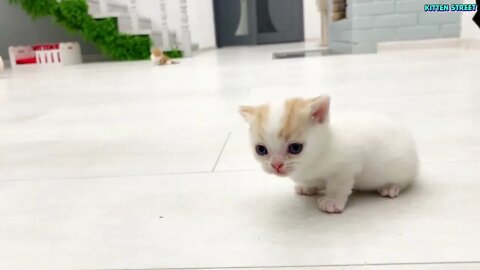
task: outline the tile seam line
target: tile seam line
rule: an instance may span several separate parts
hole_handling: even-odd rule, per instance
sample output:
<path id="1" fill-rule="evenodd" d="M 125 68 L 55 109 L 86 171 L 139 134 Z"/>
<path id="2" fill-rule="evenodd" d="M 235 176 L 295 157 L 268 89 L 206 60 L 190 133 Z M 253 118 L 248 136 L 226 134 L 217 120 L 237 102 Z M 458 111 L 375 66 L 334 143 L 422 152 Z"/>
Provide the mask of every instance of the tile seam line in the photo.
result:
<path id="1" fill-rule="evenodd" d="M 18 182 L 41 181 L 64 180 L 77 180 L 81 179 L 90 180 L 101 178 L 124 178 L 141 177 L 164 176 L 186 175 L 205 174 L 235 173 L 236 172 L 240 173 L 244 172 L 248 172 L 261 171 L 260 169 L 235 169 L 231 170 L 217 170 L 213 171 L 209 170 L 204 170 L 185 172 L 170 172 L 162 173 L 142 174 L 108 175 L 86 176 L 73 177 L 75 176 L 59 177 L 31 178 L 24 178 L 0 179 L 0 184 L 3 182 Z M 470 164 L 473 163 L 480 163 L 480 160 L 453 160 L 449 161 L 428 161 L 419 163 L 422 165 L 443 164 L 466 163 Z"/>
<path id="2" fill-rule="evenodd" d="M 231 136 L 232 132 L 233 131 L 229 131 L 228 135 L 223 144 L 219 154 L 211 171 L 211 172 L 215 172 L 218 164 L 223 154 L 227 144 Z"/>
<path id="3" fill-rule="evenodd" d="M 168 268 L 107 268 L 95 269 L 98 270 L 206 270 L 237 269 L 241 270 L 242 269 L 273 269 L 296 268 L 302 268 L 308 270 L 308 268 L 319 268 L 342 267 L 353 267 L 376 266 L 408 266 L 431 265 L 453 265 L 458 264 L 462 265 L 475 264 L 480 264 L 480 261 L 441 261 L 437 262 L 431 261 L 433 262 L 415 262 L 393 263 L 371 263 L 343 264 L 331 264 L 309 265 L 300 265 L 278 266 L 264 266 L 230 267 L 190 267 Z M 85 270 L 90 270 L 88 269 L 82 269 Z"/>
<path id="4" fill-rule="evenodd" d="M 241 169 L 239 170 L 227 170 L 215 171 L 207 170 L 186 172 L 160 173 L 147 174 L 117 175 L 109 175 L 101 176 L 103 175 L 96 176 L 64 177 L 56 177 L 34 178 L 29 178 L 7 179 L 0 179 L 0 184 L 3 182 L 7 183 L 8 182 L 20 182 L 41 181 L 50 181 L 55 180 L 57 181 L 62 180 L 66 181 L 71 180 L 81 180 L 79 179 L 92 180 L 102 178 L 124 178 L 141 177 L 164 176 L 188 175 L 209 174 L 215 174 L 232 173 L 239 172 L 237 173 L 259 171 L 254 169 Z"/>

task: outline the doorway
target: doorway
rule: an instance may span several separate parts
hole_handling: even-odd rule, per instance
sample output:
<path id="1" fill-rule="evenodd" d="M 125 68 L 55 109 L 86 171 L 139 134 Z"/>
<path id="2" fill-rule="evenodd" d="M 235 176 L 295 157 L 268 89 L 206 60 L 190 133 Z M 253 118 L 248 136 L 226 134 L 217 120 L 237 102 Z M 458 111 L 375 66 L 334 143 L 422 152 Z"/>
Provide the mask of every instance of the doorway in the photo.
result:
<path id="1" fill-rule="evenodd" d="M 247 45 L 268 44 L 304 41 L 303 6 L 303 0 L 214 0 L 215 23 L 217 47 L 240 45 Z"/>

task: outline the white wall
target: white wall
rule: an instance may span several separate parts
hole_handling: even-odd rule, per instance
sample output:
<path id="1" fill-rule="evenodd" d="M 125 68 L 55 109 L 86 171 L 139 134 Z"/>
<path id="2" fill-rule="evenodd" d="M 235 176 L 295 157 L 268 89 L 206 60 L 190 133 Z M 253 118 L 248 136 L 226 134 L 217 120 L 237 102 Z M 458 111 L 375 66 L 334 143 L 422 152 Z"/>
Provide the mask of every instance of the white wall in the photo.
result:
<path id="1" fill-rule="evenodd" d="M 317 7 L 316 0 L 303 0 L 304 10 L 304 24 L 305 40 L 312 40 L 317 39 L 319 43 L 321 32 L 321 25 L 320 14 Z"/>
<path id="2" fill-rule="evenodd" d="M 472 18 L 475 14 L 475 12 L 464 12 L 462 15 L 462 20 L 461 24 L 462 24 L 461 34 L 461 38 L 468 39 L 480 39 L 480 29 L 472 20 Z M 464 0 L 464 3 L 475 4 L 475 0 Z"/>
<path id="3" fill-rule="evenodd" d="M 190 23 L 191 27 L 192 36 L 192 40 L 199 43 L 201 48 L 211 48 L 216 47 L 215 32 L 214 17 L 213 4 L 213 0 L 188 0 L 191 8 L 192 14 Z"/>
<path id="4" fill-rule="evenodd" d="M 215 47 L 215 34 L 213 8 L 213 0 L 187 0 L 187 7 L 189 18 L 189 26 L 192 37 L 192 41 L 198 43 L 201 49 Z M 160 0 L 137 0 L 137 9 L 140 16 L 151 18 L 154 29 L 160 29 L 161 24 L 160 11 Z M 177 32 L 177 36 L 180 36 L 180 5 L 178 0 L 166 0 L 167 20 L 169 29 Z M 118 2 L 123 0 L 109 0 Z"/>
<path id="5" fill-rule="evenodd" d="M 189 21 L 190 29 L 193 41 L 199 43 L 200 48 L 211 48 L 216 46 L 215 35 L 213 0 L 187 0 L 188 6 Z M 316 0 L 304 0 L 304 27 L 306 40 L 319 39 L 320 35 L 320 15 L 316 4 Z M 153 25 L 154 29 L 159 29 L 161 24 L 159 0 L 137 0 L 138 11 L 141 16 L 152 18 Z M 180 35 L 180 9 L 178 0 L 166 0 L 167 18 L 168 25 L 170 29 L 175 31 Z M 122 2 L 126 3 L 129 0 L 108 0 L 112 2 Z"/>

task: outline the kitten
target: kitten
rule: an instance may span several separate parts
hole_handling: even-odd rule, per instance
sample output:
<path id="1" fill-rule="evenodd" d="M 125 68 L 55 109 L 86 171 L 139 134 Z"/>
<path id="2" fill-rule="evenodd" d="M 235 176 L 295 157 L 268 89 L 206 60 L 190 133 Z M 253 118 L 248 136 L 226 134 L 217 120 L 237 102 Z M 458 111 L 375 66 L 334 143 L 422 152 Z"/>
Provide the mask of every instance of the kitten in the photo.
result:
<path id="1" fill-rule="evenodd" d="M 157 48 L 153 48 L 151 51 L 151 55 L 150 57 L 152 62 L 156 65 L 160 65 L 177 64 L 177 62 L 172 61 L 169 57 L 165 55 L 161 49 Z"/>
<path id="2" fill-rule="evenodd" d="M 257 160 L 266 172 L 280 176 L 289 176 L 296 184 L 295 191 L 301 195 L 315 195 L 322 191 L 326 194 L 318 200 L 318 205 L 321 210 L 328 213 L 342 213 L 352 190 L 377 191 L 381 196 L 394 198 L 416 178 L 418 167 L 418 159 L 413 138 L 403 127 L 393 120 L 382 117 L 356 114 L 349 117 L 330 118 L 330 96 L 321 96 L 316 98 L 308 99 L 294 98 L 277 103 L 255 106 L 240 106 L 239 111 L 249 124 L 252 149 Z"/>

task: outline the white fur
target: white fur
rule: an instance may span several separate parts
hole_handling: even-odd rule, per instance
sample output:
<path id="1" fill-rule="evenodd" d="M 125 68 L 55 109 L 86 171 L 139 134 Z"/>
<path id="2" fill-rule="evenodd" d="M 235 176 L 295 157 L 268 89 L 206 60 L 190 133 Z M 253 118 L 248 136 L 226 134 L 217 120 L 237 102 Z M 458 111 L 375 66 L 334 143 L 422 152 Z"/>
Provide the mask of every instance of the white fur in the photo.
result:
<path id="1" fill-rule="evenodd" d="M 378 116 L 357 114 L 343 117 L 332 118 L 331 122 L 324 127 L 316 127 L 309 130 L 305 143 L 324 150 L 319 153 L 309 148 L 300 159 L 299 165 L 290 176 L 299 186 L 314 187 L 325 189 L 325 197 L 319 200 L 319 207 L 325 212 L 342 212 L 352 189 L 361 190 L 372 190 L 379 191 L 383 196 L 396 197 L 401 190 L 409 185 L 416 177 L 418 169 L 418 160 L 413 138 L 403 127 L 394 120 Z M 391 192 L 383 190 L 392 188 Z M 326 134 L 324 128 L 328 130 Z"/>
<path id="2" fill-rule="evenodd" d="M 277 135 L 279 130 L 281 129 L 281 124 L 282 124 L 281 120 L 284 113 L 283 102 L 276 102 L 270 104 L 269 116 L 266 125 L 266 139 L 269 143 L 269 148 L 271 152 L 276 152 L 282 147 L 282 143 L 280 139 Z M 272 130 L 274 132 L 268 132 Z"/>
<path id="3" fill-rule="evenodd" d="M 305 131 L 303 143 L 304 151 L 293 160 L 286 158 L 285 163 L 289 169 L 288 174 L 296 184 L 296 193 L 303 195 L 314 195 L 317 190 L 323 190 L 325 195 L 318 200 L 318 206 L 323 211 L 331 213 L 339 213 L 343 211 L 352 190 L 378 191 L 383 197 L 395 197 L 416 178 L 418 167 L 418 160 L 414 140 L 407 130 L 394 120 L 379 116 L 364 114 L 355 114 L 351 115 L 339 116 L 331 115 L 328 123 L 314 123 Z M 276 136 L 279 131 L 281 114 L 278 106 L 273 106 L 269 116 L 269 123 L 266 127 L 266 144 L 271 151 L 278 151 L 290 142 L 279 142 Z M 269 164 L 268 158 L 257 158 L 268 173 L 274 173 Z M 259 143 L 252 136 L 253 144 Z"/>

